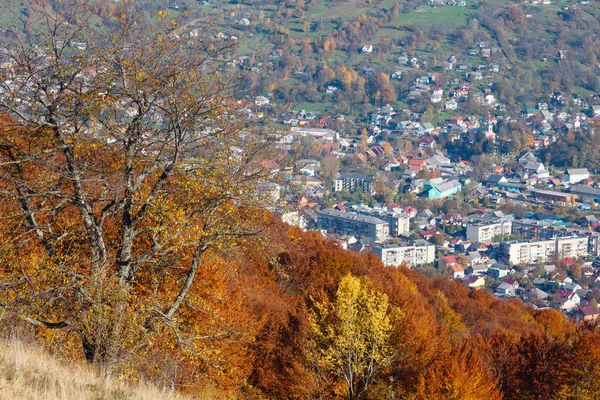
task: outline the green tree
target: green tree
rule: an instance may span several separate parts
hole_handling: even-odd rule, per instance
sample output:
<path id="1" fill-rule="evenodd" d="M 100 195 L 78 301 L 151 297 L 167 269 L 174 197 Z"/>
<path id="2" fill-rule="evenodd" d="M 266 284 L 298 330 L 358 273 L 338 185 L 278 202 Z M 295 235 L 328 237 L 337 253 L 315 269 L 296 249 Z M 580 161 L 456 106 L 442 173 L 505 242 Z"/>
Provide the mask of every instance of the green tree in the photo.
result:
<path id="1" fill-rule="evenodd" d="M 334 302 L 330 307 L 323 303 L 316 303 L 314 311 L 311 315 L 311 324 L 314 341 L 314 348 L 311 356 L 321 369 L 332 376 L 343 380 L 347 388 L 347 398 L 351 400 L 364 398 L 370 386 L 380 370 L 392 360 L 393 352 L 390 340 L 392 325 L 390 318 L 390 307 L 387 295 L 371 290 L 369 281 L 348 274 L 340 281 Z"/>

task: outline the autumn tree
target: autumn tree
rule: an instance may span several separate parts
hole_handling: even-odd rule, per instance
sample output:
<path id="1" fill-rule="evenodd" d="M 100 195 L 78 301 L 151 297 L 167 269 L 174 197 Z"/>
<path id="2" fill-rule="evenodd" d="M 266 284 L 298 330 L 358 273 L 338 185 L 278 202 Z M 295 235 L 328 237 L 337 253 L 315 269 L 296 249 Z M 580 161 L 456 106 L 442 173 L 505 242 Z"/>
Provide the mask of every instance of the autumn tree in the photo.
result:
<path id="1" fill-rule="evenodd" d="M 347 275 L 340 281 L 334 301 L 330 306 L 325 303 L 316 303 L 311 318 L 314 347 L 311 357 L 324 372 L 342 380 L 346 387 L 348 399 L 362 399 L 382 368 L 392 360 L 393 352 L 390 342 L 392 327 L 388 297 L 371 289 L 369 280 Z"/>
<path id="2" fill-rule="evenodd" d="M 239 320 L 218 311 L 216 299 L 229 291 L 223 258 L 231 244 L 260 230 L 261 204 L 267 201 L 256 186 L 272 176 L 265 159 L 270 139 L 242 118 L 244 113 L 230 96 L 235 77 L 220 74 L 219 61 L 236 43 L 210 34 L 210 27 L 198 40 L 180 41 L 179 23 L 162 10 L 153 19 L 144 17 L 137 2 L 125 1 L 99 7 L 95 1 L 69 0 L 54 9 L 51 2 L 36 2 L 35 13 L 39 18 L 26 33 L 5 31 L 4 68 L 1 73 L 3 122 L 0 131 L 0 204 L 3 218 L 0 259 L 6 267 L 0 273 L 0 304 L 5 311 L 41 328 L 66 330 L 79 336 L 87 360 L 100 366 L 107 374 L 126 351 L 136 352 L 159 337 L 169 337 L 174 344 L 209 359 L 205 343 L 233 337 L 240 332 Z M 202 279 L 212 279 L 205 273 L 218 265 L 213 276 L 221 282 L 223 293 Z M 194 322 L 201 316 L 215 324 Z"/>
<path id="3" fill-rule="evenodd" d="M 365 153 L 367 149 L 368 143 L 368 134 L 367 130 L 363 128 L 362 130 L 361 128 L 361 133 L 359 142 L 357 150 L 361 153 Z"/>
<path id="4" fill-rule="evenodd" d="M 339 172 L 340 166 L 340 160 L 334 157 L 327 157 L 322 159 L 321 164 L 321 176 L 325 179 L 327 186 L 331 185 Z"/>

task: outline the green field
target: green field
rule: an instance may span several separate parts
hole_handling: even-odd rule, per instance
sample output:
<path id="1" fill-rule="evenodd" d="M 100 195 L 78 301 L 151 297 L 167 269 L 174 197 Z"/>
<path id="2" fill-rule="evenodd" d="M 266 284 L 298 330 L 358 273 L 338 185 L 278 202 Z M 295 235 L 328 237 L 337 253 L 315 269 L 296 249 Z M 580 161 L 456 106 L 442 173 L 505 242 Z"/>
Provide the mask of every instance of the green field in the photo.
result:
<path id="1" fill-rule="evenodd" d="M 400 26 L 413 25 L 434 27 L 438 26 L 446 28 L 454 28 L 466 25 L 470 16 L 478 10 L 468 7 L 462 7 L 444 6 L 438 7 L 422 6 L 412 12 L 400 15 L 394 23 Z"/>

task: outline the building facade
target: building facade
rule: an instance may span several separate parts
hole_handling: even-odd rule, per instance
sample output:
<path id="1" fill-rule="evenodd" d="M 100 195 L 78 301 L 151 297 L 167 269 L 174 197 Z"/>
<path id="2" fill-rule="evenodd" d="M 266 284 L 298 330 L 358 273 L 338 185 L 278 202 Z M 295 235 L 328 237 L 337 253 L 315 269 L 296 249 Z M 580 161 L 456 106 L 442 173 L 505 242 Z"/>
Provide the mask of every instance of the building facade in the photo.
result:
<path id="1" fill-rule="evenodd" d="M 571 193 L 567 193 L 547 190 L 534 189 L 530 191 L 534 196 L 536 200 L 543 201 L 549 201 L 563 204 L 564 205 L 574 205 L 577 195 Z"/>
<path id="2" fill-rule="evenodd" d="M 573 184 L 578 183 L 590 177 L 589 171 L 585 168 L 572 168 L 566 170 L 563 175 L 562 182 Z"/>
<path id="3" fill-rule="evenodd" d="M 335 179 L 334 188 L 335 192 L 345 191 L 354 192 L 359 189 L 368 194 L 374 194 L 373 185 L 373 179 L 368 176 L 346 174 L 348 175 L 342 175 Z"/>
<path id="4" fill-rule="evenodd" d="M 394 213 L 389 213 L 386 219 L 389 223 L 390 235 L 393 236 L 408 235 L 410 232 L 410 217 L 408 214 Z"/>
<path id="5" fill-rule="evenodd" d="M 452 180 L 436 184 L 431 185 L 425 187 L 425 190 L 428 190 L 428 199 L 440 199 L 447 198 L 453 196 L 461 190 L 461 184 L 456 180 Z"/>
<path id="6" fill-rule="evenodd" d="M 374 246 L 373 253 L 380 258 L 386 266 L 392 266 L 397 267 L 405 263 L 411 267 L 433 263 L 435 258 L 435 245 L 424 243 L 422 244 L 406 245 L 386 245 Z"/>
<path id="7" fill-rule="evenodd" d="M 466 239 L 478 242 L 490 242 L 495 237 L 502 237 L 512 235 L 512 221 L 503 219 L 497 222 L 489 222 L 469 223 L 466 228 Z"/>
<path id="8" fill-rule="evenodd" d="M 344 212 L 331 209 L 327 209 L 317 212 L 317 223 L 321 229 L 330 230 L 338 234 L 343 235 L 360 236 L 368 238 L 374 241 L 384 241 L 389 239 L 389 223 L 378 218 L 358 214 L 350 212 Z"/>
<path id="9" fill-rule="evenodd" d="M 514 265 L 521 264 L 544 263 L 551 262 L 569 257 L 573 259 L 587 257 L 588 253 L 588 238 L 584 236 L 576 237 L 562 237 L 553 239 L 543 240 L 523 241 L 507 242 L 501 243 L 500 250 L 500 256 L 504 262 L 509 262 Z"/>

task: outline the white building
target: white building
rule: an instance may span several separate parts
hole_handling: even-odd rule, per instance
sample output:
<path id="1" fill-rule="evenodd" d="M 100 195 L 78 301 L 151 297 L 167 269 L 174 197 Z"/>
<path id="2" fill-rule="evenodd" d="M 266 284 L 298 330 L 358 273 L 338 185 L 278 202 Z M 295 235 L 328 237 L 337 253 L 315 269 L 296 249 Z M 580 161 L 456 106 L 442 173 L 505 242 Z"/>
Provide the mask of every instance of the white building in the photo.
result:
<path id="1" fill-rule="evenodd" d="M 570 258 L 574 259 L 586 257 L 588 254 L 588 244 L 589 242 L 588 237 L 565 237 L 557 239 L 556 250 L 556 256 L 559 261 L 565 258 Z"/>
<path id="2" fill-rule="evenodd" d="M 496 222 L 489 222 L 469 223 L 466 228 L 466 239 L 468 240 L 480 242 L 490 242 L 495 237 L 505 237 L 511 235 L 512 231 L 512 221 L 503 219 Z"/>
<path id="3" fill-rule="evenodd" d="M 445 108 L 449 110 L 456 110 L 458 106 L 458 103 L 454 100 L 450 100 L 445 103 Z"/>
<path id="4" fill-rule="evenodd" d="M 584 236 L 580 237 L 561 237 L 553 239 L 543 240 L 525 241 L 505 242 L 501 244 L 501 253 L 504 261 L 509 262 L 515 265 L 520 264 L 545 263 L 566 258 L 582 258 L 588 256 L 588 238 Z"/>
<path id="5" fill-rule="evenodd" d="M 267 98 L 263 96 L 257 96 L 255 99 L 255 105 L 260 106 L 268 105 L 270 104 L 270 100 Z"/>
<path id="6" fill-rule="evenodd" d="M 585 168 L 572 168 L 566 170 L 563 175 L 562 182 L 573 184 L 578 183 L 590 177 L 589 171 Z"/>
<path id="7" fill-rule="evenodd" d="M 281 218 L 283 222 L 289 224 L 289 225 L 298 227 L 302 229 L 306 229 L 308 223 L 307 222 L 303 215 L 301 214 L 297 211 L 289 211 L 289 212 L 282 213 Z"/>
<path id="8" fill-rule="evenodd" d="M 374 246 L 373 253 L 381 259 L 386 266 L 392 266 L 397 267 L 405 263 L 410 267 L 434 263 L 435 256 L 435 246 L 431 244 L 399 245 L 387 244 L 389 245 Z"/>
<path id="9" fill-rule="evenodd" d="M 335 192 L 338 192 L 346 190 L 350 192 L 354 192 L 359 189 L 368 194 L 374 194 L 373 185 L 373 179 L 369 176 L 349 174 L 345 174 L 336 178 L 334 185 Z"/>

